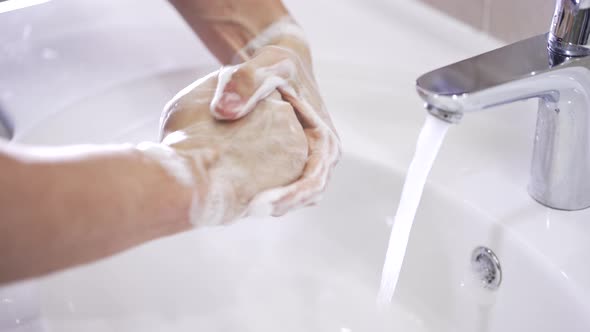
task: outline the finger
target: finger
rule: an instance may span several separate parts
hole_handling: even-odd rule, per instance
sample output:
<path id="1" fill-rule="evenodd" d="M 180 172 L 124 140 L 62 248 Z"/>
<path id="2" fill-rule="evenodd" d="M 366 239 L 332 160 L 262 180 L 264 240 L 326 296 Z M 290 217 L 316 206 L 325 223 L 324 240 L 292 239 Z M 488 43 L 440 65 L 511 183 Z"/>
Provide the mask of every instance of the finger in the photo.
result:
<path id="1" fill-rule="evenodd" d="M 321 142 L 327 146 L 312 153 L 305 168 L 302 178 L 297 182 L 287 187 L 283 195 L 278 199 L 274 203 L 273 215 L 278 216 L 282 215 L 291 210 L 319 203 L 322 197 L 332 172 L 340 157 L 339 142 L 334 136 L 324 138 Z"/>
<path id="2" fill-rule="evenodd" d="M 317 177 L 303 177 L 296 182 L 288 186 L 269 190 L 261 193 L 255 197 L 249 205 L 249 215 L 260 216 L 281 216 L 287 212 L 307 205 L 313 203 L 317 203 L 321 198 L 321 194 L 324 192 L 327 175 L 323 174 Z M 323 169 L 321 172 L 326 173 Z"/>
<path id="3" fill-rule="evenodd" d="M 299 95 L 289 86 L 284 87 L 279 87 L 278 89 L 284 100 L 290 103 L 297 112 L 298 116 L 304 128 L 324 128 L 330 130 L 334 135 L 338 136 L 329 113 L 327 111 L 321 99 L 316 100 L 317 107 L 314 107 L 309 99 Z"/>
<path id="4" fill-rule="evenodd" d="M 331 173 L 340 158 L 340 145 L 338 137 L 326 131 L 323 135 L 310 136 L 313 144 L 310 155 L 302 176 L 298 181 L 288 186 L 269 190 L 257 195 L 250 204 L 249 209 L 249 215 L 267 215 L 280 216 L 291 210 L 305 206 L 315 204 L 320 201 Z"/>
<path id="5" fill-rule="evenodd" d="M 255 108 L 258 102 L 266 98 L 279 87 L 288 85 L 288 81 L 294 74 L 295 66 L 289 63 L 290 59 L 278 57 L 271 57 L 270 52 L 266 52 L 247 62 L 236 66 L 224 67 L 219 71 L 218 82 L 215 93 L 211 102 L 210 107 L 211 112 L 215 118 L 222 120 L 234 120 L 243 117 Z"/>

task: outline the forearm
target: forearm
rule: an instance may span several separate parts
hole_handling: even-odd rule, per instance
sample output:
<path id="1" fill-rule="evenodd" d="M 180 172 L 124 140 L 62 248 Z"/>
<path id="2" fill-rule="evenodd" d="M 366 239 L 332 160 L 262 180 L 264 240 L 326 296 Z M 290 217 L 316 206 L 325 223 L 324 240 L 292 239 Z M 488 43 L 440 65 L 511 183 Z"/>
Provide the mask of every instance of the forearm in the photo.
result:
<path id="1" fill-rule="evenodd" d="M 106 148 L 80 149 L 52 149 L 41 152 L 37 151 L 18 150 L 5 146 L 0 148 L 0 209 L 2 216 L 0 223 L 0 283 L 35 276 L 74 265 L 92 261 L 155 238 L 176 233 L 190 227 L 189 212 L 192 200 L 193 189 L 179 182 L 158 163 L 131 146 L 114 146 Z"/>
<path id="2" fill-rule="evenodd" d="M 170 0 L 189 25 L 199 36 L 216 57 L 224 64 L 230 63 L 235 54 L 274 22 L 289 14 L 280 0 L 222 0 L 218 1 L 202 0 Z"/>

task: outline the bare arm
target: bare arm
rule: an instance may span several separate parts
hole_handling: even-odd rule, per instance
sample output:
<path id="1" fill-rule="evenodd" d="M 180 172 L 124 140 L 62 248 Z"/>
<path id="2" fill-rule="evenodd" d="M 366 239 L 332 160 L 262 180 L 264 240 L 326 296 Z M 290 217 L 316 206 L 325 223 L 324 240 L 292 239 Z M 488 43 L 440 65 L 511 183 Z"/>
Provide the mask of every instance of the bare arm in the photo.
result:
<path id="1" fill-rule="evenodd" d="M 135 146 L 129 144 L 97 146 L 84 145 L 55 148 L 40 148 L 0 143 L 0 283 L 32 277 L 104 257 L 153 239 L 196 227 L 210 226 L 230 223 L 248 214 L 248 204 L 256 194 L 266 189 L 291 183 L 301 175 L 307 153 L 305 136 L 292 108 L 276 94 L 269 100 L 258 104 L 256 112 L 241 121 L 223 122 L 215 120 L 209 111 L 209 104 L 217 82 L 216 72 L 182 90 L 166 107 L 162 123 L 162 143 L 143 142 Z M 271 154 L 273 158 L 260 158 Z"/>
<path id="2" fill-rule="evenodd" d="M 239 192 L 238 181 L 229 181 L 229 185 L 220 189 L 209 185 L 209 166 L 224 178 L 224 165 L 232 165 L 231 159 L 224 161 L 222 151 L 214 151 L 214 157 L 199 154 L 191 144 L 188 136 L 186 151 L 181 151 L 192 172 L 202 173 L 190 178 L 195 182 L 187 186 L 158 161 L 149 158 L 137 149 L 127 145 L 98 147 L 33 149 L 0 143 L 0 283 L 37 276 L 74 265 L 92 261 L 156 238 L 176 233 L 191 227 L 210 214 L 199 212 L 214 209 L 215 205 L 207 203 L 206 196 L 220 197 L 219 189 L 226 191 L 220 196 L 229 197 Z M 307 137 L 309 155 L 303 175 L 295 183 L 277 183 L 261 195 L 260 205 L 268 204 L 266 196 L 274 198 L 269 209 L 273 215 L 279 215 L 295 207 L 314 203 L 325 187 L 327 179 L 339 156 L 339 141 L 316 87 L 306 42 L 297 35 L 273 35 L 271 46 L 246 54 L 241 60 L 251 59 L 236 69 L 235 75 L 214 93 L 238 92 L 241 103 L 212 105 L 214 117 L 237 119 L 250 112 L 277 89 L 297 112 Z M 276 0 L 170 0 L 219 59 L 226 64 L 253 39 L 278 20 L 289 14 L 281 2 Z M 281 82 L 280 86 L 270 86 L 264 94 L 256 94 L 269 74 L 274 82 Z M 258 185 L 248 189 L 248 195 L 267 189 Z M 173 114 L 193 114 L 188 106 Z M 183 131 L 184 126 L 175 127 L 172 122 L 167 129 Z M 244 151 L 254 147 L 246 141 L 242 141 Z M 212 96 L 208 96 L 203 107 L 207 110 Z M 240 205 L 235 217 L 244 213 L 244 207 Z M 255 94 L 254 103 L 242 104 Z M 253 197 L 240 197 L 240 201 L 249 202 Z M 289 71 L 277 70 L 285 68 L 276 64 L 286 64 Z M 260 69 L 264 75 L 255 76 Z M 252 181 L 243 181 L 250 186 Z"/>
<path id="3" fill-rule="evenodd" d="M 0 283 L 36 276 L 62 268 L 98 259 L 149 240 L 179 232 L 190 227 L 188 215 L 192 196 L 192 190 L 176 181 L 160 164 L 144 156 L 140 151 L 128 145 L 101 147 L 32 149 L 23 147 L 10 146 L 0 142 L 0 208 L 2 214 L 0 225 Z"/>
<path id="4" fill-rule="evenodd" d="M 224 64 L 230 63 L 235 54 L 258 35 L 266 28 L 279 19 L 288 15 L 288 11 L 280 0 L 220 0 L 216 1 L 206 0 L 170 0 L 170 1 L 216 57 Z"/>

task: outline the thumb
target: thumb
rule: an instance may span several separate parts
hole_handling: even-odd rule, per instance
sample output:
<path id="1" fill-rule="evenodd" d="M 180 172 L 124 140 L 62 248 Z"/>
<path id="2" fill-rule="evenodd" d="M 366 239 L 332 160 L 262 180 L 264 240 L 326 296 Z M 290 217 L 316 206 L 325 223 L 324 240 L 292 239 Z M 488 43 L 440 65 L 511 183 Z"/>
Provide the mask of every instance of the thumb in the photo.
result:
<path id="1" fill-rule="evenodd" d="M 260 66 L 256 58 L 248 62 L 235 66 L 230 66 L 222 68 L 219 72 L 217 86 L 210 107 L 211 114 L 217 119 L 222 120 L 235 120 L 243 117 L 254 109 L 258 102 L 266 98 L 278 88 L 287 85 L 286 75 L 274 66 Z"/>

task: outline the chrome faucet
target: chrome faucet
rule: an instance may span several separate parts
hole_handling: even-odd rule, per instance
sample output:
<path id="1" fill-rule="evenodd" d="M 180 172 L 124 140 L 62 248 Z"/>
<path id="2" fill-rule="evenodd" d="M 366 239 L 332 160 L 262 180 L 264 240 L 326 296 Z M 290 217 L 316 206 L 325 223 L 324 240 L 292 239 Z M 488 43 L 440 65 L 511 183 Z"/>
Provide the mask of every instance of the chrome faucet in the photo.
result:
<path id="1" fill-rule="evenodd" d="M 549 33 L 536 36 L 433 71 L 419 77 L 417 81 L 417 91 L 426 103 L 427 112 L 449 122 L 459 122 L 464 113 L 490 109 L 496 106 L 530 98 L 539 98 L 538 114 L 531 169 L 531 177 L 528 188 L 530 195 L 539 202 L 549 207 L 564 210 L 578 210 L 590 207 L 590 0 L 558 0 Z"/>

